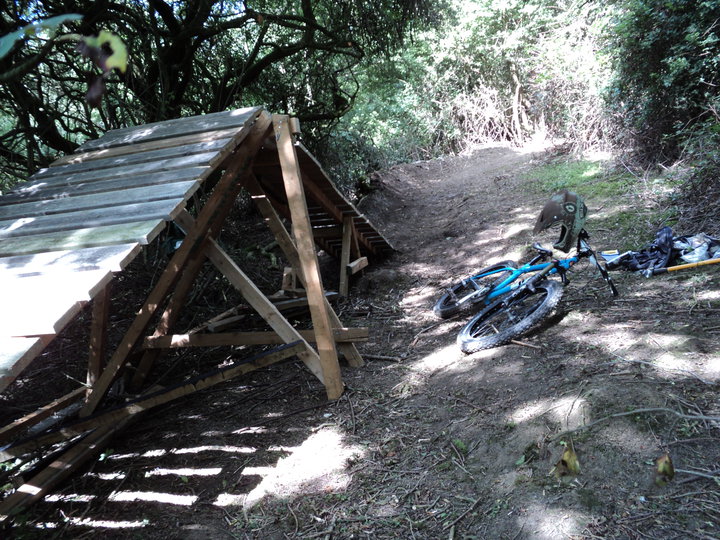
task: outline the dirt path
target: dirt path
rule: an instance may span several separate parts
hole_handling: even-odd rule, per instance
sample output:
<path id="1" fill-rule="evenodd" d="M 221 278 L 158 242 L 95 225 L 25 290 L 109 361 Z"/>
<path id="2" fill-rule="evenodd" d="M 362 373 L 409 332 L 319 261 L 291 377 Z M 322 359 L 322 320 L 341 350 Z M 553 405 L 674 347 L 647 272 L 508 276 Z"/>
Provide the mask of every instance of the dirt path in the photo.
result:
<path id="1" fill-rule="evenodd" d="M 341 317 L 348 326 L 370 326 L 372 339 L 360 348 L 369 363 L 363 368 L 342 370 L 348 391 L 337 403 L 325 403 L 321 386 L 300 366 L 271 368 L 234 385 L 179 403 L 143 420 L 86 474 L 34 509 L 22 537 L 77 537 L 102 533 L 109 538 L 501 538 L 514 539 L 601 538 L 717 538 L 720 530 L 720 495 L 710 476 L 720 476 L 718 313 L 720 309 L 720 280 L 712 270 L 652 281 L 627 274 L 615 277 L 623 296 L 613 302 L 604 285 L 586 265 L 575 274 L 558 311 L 548 325 L 524 340 L 531 346 L 512 345 L 466 357 L 454 343 L 463 318 L 439 322 L 430 309 L 444 286 L 489 262 L 522 258 L 531 240 L 530 229 L 547 195 L 529 187 L 534 155 L 500 147 L 482 150 L 471 156 L 396 166 L 382 175 L 379 189 L 359 205 L 400 251 L 354 284 L 351 300 L 341 305 Z M 563 482 L 550 472 L 563 453 L 561 442 L 574 447 L 581 465 L 581 475 Z M 612 201 L 589 201 L 592 242 L 598 249 L 615 245 L 611 230 L 592 231 L 592 217 L 613 212 Z M 655 486 L 653 462 L 668 451 L 680 472 L 666 487 Z M 54 530 L 38 530 L 42 523 L 53 523 Z"/>

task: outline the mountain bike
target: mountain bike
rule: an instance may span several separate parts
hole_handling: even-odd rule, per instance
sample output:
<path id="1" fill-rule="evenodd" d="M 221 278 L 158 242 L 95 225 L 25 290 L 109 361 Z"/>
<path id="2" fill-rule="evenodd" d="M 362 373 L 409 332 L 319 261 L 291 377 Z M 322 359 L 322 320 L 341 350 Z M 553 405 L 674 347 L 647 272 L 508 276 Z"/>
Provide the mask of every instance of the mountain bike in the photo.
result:
<path id="1" fill-rule="evenodd" d="M 550 315 L 561 299 L 565 286 L 569 281 L 567 273 L 579 260 L 586 258 L 599 269 L 602 277 L 610 288 L 613 296 L 617 296 L 618 292 L 607 271 L 600 263 L 588 242 L 589 234 L 583 228 L 578 235 L 576 255 L 561 259 L 554 259 L 552 251 L 534 242 L 533 247 L 538 253 L 529 262 L 519 267 L 513 261 L 506 261 L 484 268 L 476 274 L 449 287 L 446 292 L 434 306 L 434 313 L 441 318 L 449 318 L 470 307 L 482 305 L 481 311 L 470 320 L 459 333 L 457 341 L 463 352 L 470 353 L 503 345 L 529 331 Z M 559 276 L 561 280 L 549 279 L 553 275 Z"/>

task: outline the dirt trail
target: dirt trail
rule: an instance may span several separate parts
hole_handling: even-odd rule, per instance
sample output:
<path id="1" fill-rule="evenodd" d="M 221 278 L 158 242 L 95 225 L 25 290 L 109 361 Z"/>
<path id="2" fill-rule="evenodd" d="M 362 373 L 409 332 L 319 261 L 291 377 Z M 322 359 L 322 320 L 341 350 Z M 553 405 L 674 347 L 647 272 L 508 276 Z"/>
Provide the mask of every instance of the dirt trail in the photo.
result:
<path id="1" fill-rule="evenodd" d="M 354 284 L 350 300 L 340 305 L 340 318 L 349 326 L 370 326 L 372 339 L 359 347 L 368 362 L 362 369 L 342 368 L 348 391 L 335 404 L 324 401 L 322 387 L 300 365 L 269 368 L 243 381 L 171 406 L 138 424 L 87 475 L 74 479 L 55 499 L 37 505 L 21 534 L 48 537 L 36 524 L 53 522 L 58 538 L 102 533 L 109 538 L 501 538 L 514 539 L 603 538 L 717 538 L 720 527 L 720 496 L 711 476 L 720 476 L 718 312 L 720 308 L 720 279 L 711 270 L 650 281 L 631 275 L 615 275 L 622 297 L 612 301 L 604 284 L 587 265 L 574 274 L 556 315 L 546 326 L 524 339 L 529 346 L 512 345 L 468 356 L 456 349 L 455 338 L 464 318 L 441 321 L 432 316 L 432 306 L 444 286 L 485 264 L 526 256 L 532 224 L 548 195 L 531 188 L 526 172 L 541 155 L 495 146 L 468 156 L 396 166 L 380 175 L 380 188 L 359 205 L 399 251 Z M 550 472 L 563 454 L 562 441 L 575 448 L 582 470 L 576 479 L 560 481 Z M 614 212 L 612 201 L 589 201 L 592 244 L 600 249 L 615 245 L 611 230 L 592 230 L 593 218 Z M 680 473 L 665 488 L 654 484 L 653 462 L 668 451 Z"/>

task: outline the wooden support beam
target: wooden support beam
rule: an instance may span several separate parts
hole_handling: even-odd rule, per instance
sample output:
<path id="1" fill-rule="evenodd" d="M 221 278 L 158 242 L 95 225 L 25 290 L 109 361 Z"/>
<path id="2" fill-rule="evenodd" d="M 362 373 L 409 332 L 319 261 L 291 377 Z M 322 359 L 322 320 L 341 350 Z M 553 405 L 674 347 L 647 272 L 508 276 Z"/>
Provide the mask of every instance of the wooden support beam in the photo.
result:
<path id="1" fill-rule="evenodd" d="M 346 266 L 346 273 L 349 275 L 353 275 L 368 266 L 368 261 L 367 257 L 361 257 L 350 263 Z"/>
<path id="2" fill-rule="evenodd" d="M 91 433 L 73 446 L 16 491 L 0 503 L 0 526 L 10 522 L 12 518 L 28 506 L 46 495 L 57 484 L 72 474 L 84 463 L 103 449 L 110 438 L 127 425 L 127 421 L 105 426 Z"/>
<path id="3" fill-rule="evenodd" d="M 320 357 L 272 303 L 244 273 L 230 257 L 218 246 L 216 242 L 211 240 L 208 244 L 206 253 L 209 259 L 230 282 L 243 296 L 246 300 L 282 339 L 286 343 L 301 341 L 307 349 L 297 355 L 319 380 L 325 384 L 325 373 L 320 363 Z"/>
<path id="4" fill-rule="evenodd" d="M 271 119 L 264 113 L 257 118 L 253 127 L 233 155 L 230 164 L 221 178 L 198 216 L 198 226 L 194 235 L 187 236 L 168 264 L 163 274 L 123 338 L 91 392 L 85 405 L 80 412 L 80 416 L 88 416 L 95 410 L 126 363 L 130 354 L 141 340 L 153 316 L 172 288 L 177 282 L 182 270 L 191 256 L 198 250 L 203 250 L 207 236 L 214 230 L 220 230 L 225 218 L 230 211 L 240 189 L 240 184 L 236 179 L 248 173 L 252 165 L 252 161 L 263 141 L 267 137 Z"/>
<path id="5" fill-rule="evenodd" d="M 180 317 L 181 312 L 192 289 L 193 284 L 205 261 L 205 256 L 203 252 L 197 251 L 190 256 L 165 310 L 161 316 L 153 335 L 158 336 L 165 335 L 172 330 Z M 130 387 L 137 392 L 142 386 L 154 363 L 159 356 L 160 351 L 145 351 L 141 358 L 133 376 Z M 203 232 L 198 230 L 190 230 L 187 236 L 199 236 Z M 219 231 L 215 230 L 215 236 Z"/>
<path id="6" fill-rule="evenodd" d="M 86 387 L 81 387 L 51 402 L 39 409 L 25 416 L 20 418 L 0 429 L 0 444 L 8 442 L 18 433 L 27 429 L 49 417 L 56 412 L 66 408 L 70 405 L 82 399 L 86 394 Z"/>
<path id="7" fill-rule="evenodd" d="M 278 242 L 279 246 L 288 260 L 296 271 L 297 277 L 305 287 L 305 282 L 296 245 L 255 176 L 249 174 L 245 179 L 245 185 L 258 209 L 263 216 Z M 353 343 L 338 344 L 338 348 L 346 358 L 351 367 L 362 367 L 365 363 Z M 342 322 L 326 300 L 326 308 L 332 322 L 333 327 L 343 327 Z"/>
<path id="8" fill-rule="evenodd" d="M 81 435 L 90 430 L 115 425 L 131 417 L 168 402 L 226 381 L 254 370 L 262 368 L 302 353 L 306 346 L 301 342 L 295 342 L 274 349 L 214 370 L 208 373 L 197 376 L 171 387 L 156 391 L 150 391 L 139 398 L 121 406 L 79 421 L 45 434 L 9 446 L 0 450 L 0 460 L 6 460 L 63 440 Z"/>
<path id="9" fill-rule="evenodd" d="M 289 117 L 285 115 L 273 115 L 273 125 L 282 173 L 293 225 L 293 232 L 307 292 L 313 327 L 316 333 L 316 340 L 325 387 L 329 399 L 339 399 L 343 392 L 343 384 L 334 340 L 332 334 L 332 326 L 326 305 L 317 256 L 299 165 L 289 124 Z"/>
<path id="10" fill-rule="evenodd" d="M 109 282 L 93 300 L 92 315 L 92 320 L 90 334 L 90 347 L 88 365 L 87 381 L 88 389 L 86 393 L 89 395 L 89 388 L 92 387 L 100 376 L 107 352 L 107 333 L 111 295 L 111 282 Z"/>
<path id="11" fill-rule="evenodd" d="M 145 338 L 143 346 L 148 349 L 182 348 L 187 347 L 243 346 L 248 345 L 282 344 L 283 340 L 274 332 L 267 332 L 258 331 L 252 332 L 202 333 L 158 336 Z M 357 328 L 333 328 L 333 335 L 336 342 L 347 342 L 366 341 L 370 335 L 367 327 Z M 311 330 L 298 330 L 300 336 L 308 342 L 313 342 L 316 334 Z"/>
<path id="12" fill-rule="evenodd" d="M 350 261 L 351 245 L 352 237 L 354 233 L 351 215 L 343 218 L 343 230 L 340 264 L 341 273 L 340 271 L 339 294 L 344 297 L 347 297 L 349 293 L 349 275 L 346 269 Z"/>

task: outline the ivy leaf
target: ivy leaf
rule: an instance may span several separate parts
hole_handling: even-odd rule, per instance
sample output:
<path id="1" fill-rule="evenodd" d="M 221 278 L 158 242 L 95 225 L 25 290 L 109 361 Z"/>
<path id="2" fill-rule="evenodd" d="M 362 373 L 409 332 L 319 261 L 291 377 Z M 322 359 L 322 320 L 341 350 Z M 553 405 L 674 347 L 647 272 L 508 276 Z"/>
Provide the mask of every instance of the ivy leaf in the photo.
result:
<path id="1" fill-rule="evenodd" d="M 666 453 L 655 460 L 656 467 L 655 476 L 655 483 L 661 487 L 665 485 L 674 478 L 675 472 L 672 461 L 668 453 Z"/>
<path id="2" fill-rule="evenodd" d="M 113 69 L 117 69 L 124 74 L 127 68 L 128 55 L 127 49 L 123 41 L 117 36 L 103 29 L 97 36 L 89 36 L 83 37 L 77 47 L 79 52 L 93 61 L 103 72 L 108 73 Z"/>

